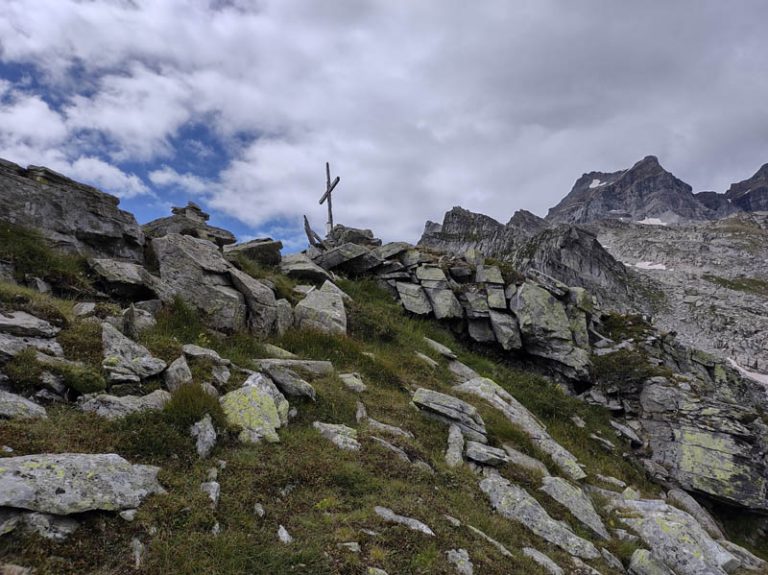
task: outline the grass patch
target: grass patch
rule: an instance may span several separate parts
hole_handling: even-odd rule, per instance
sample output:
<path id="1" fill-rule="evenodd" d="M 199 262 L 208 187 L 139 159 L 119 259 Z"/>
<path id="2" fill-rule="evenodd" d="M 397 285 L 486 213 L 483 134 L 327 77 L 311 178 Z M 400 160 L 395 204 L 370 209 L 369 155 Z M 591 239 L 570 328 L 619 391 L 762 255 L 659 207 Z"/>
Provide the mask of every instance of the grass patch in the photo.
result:
<path id="1" fill-rule="evenodd" d="M 743 277 L 733 278 L 726 278 L 705 273 L 702 277 L 707 281 L 714 284 L 732 290 L 757 295 L 763 297 L 768 297 L 768 281 L 758 278 Z"/>
<path id="2" fill-rule="evenodd" d="M 21 310 L 46 320 L 58 327 L 63 327 L 69 324 L 73 318 L 73 302 L 56 298 L 29 288 L 6 282 L 0 282 L 0 311 L 8 311 Z"/>
<path id="3" fill-rule="evenodd" d="M 223 430 L 226 426 L 226 419 L 218 399 L 205 391 L 200 385 L 195 384 L 183 385 L 173 393 L 171 399 L 164 407 L 164 413 L 166 420 L 179 429 L 185 431 L 208 413 L 216 427 Z"/>
<path id="4" fill-rule="evenodd" d="M 86 275 L 87 265 L 85 258 L 81 256 L 52 249 L 39 232 L 6 222 L 0 222 L 0 259 L 10 262 L 13 266 L 17 280 L 23 280 L 26 275 L 37 276 L 52 284 L 60 290 L 75 292 L 91 292 L 92 288 Z"/>
<path id="5" fill-rule="evenodd" d="M 79 361 L 95 367 L 101 365 L 103 358 L 102 327 L 100 323 L 91 321 L 76 321 L 58 335 L 57 338 L 63 349 L 66 358 L 73 361 Z"/>
<path id="6" fill-rule="evenodd" d="M 266 280 L 274 286 L 274 290 L 278 299 L 288 299 L 292 304 L 296 304 L 296 294 L 293 293 L 293 288 L 299 283 L 281 273 L 278 267 L 261 264 L 247 257 L 241 253 L 237 253 L 232 263 L 238 268 L 255 279 Z"/>
<path id="7" fill-rule="evenodd" d="M 652 326 L 641 315 L 635 314 L 626 314 L 611 313 L 603 317 L 601 322 L 603 334 L 615 341 L 632 340 L 638 340 L 643 339 L 652 333 Z"/>

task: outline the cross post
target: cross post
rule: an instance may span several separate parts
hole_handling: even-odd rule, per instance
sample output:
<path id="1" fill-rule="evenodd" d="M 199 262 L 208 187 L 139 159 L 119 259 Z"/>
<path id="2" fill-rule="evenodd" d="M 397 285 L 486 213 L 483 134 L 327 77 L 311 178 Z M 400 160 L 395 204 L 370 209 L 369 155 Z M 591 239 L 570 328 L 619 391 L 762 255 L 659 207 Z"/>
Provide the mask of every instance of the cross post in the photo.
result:
<path id="1" fill-rule="evenodd" d="M 326 191 L 319 201 L 320 206 L 327 201 L 328 213 L 327 232 L 329 235 L 333 228 L 332 199 L 332 192 L 340 181 L 340 177 L 337 176 L 331 183 L 330 172 L 330 167 L 328 162 L 326 162 Z"/>

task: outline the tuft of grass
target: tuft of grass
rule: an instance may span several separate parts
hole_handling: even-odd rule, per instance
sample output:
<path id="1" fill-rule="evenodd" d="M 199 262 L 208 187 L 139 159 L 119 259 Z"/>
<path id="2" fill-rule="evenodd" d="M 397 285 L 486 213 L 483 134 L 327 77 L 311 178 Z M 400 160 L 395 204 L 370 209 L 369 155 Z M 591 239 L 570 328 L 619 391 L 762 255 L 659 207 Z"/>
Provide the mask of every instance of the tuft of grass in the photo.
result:
<path id="1" fill-rule="evenodd" d="M 57 339 L 63 348 L 65 355 L 69 360 L 82 362 L 95 367 L 100 366 L 103 359 L 102 328 L 100 323 L 91 321 L 75 321 L 68 327 L 58 334 Z"/>
<path id="2" fill-rule="evenodd" d="M 266 280 L 272 284 L 277 298 L 290 300 L 292 304 L 296 304 L 296 296 L 293 292 L 293 288 L 299 283 L 279 272 L 279 268 L 260 264 L 240 253 L 236 255 L 233 262 L 235 266 L 245 273 L 256 279 L 262 280 Z"/>
<path id="3" fill-rule="evenodd" d="M 33 348 L 27 348 L 20 352 L 8 362 L 4 365 L 3 370 L 5 374 L 9 379 L 12 386 L 20 392 L 24 392 L 41 387 L 41 383 L 40 379 L 44 370 L 36 358 L 37 351 Z"/>
<path id="4" fill-rule="evenodd" d="M 757 295 L 763 297 L 768 297 L 768 281 L 760 278 L 744 277 L 732 278 L 728 278 L 717 276 L 710 274 L 704 274 L 702 277 L 709 282 L 731 290 Z"/>
<path id="5" fill-rule="evenodd" d="M 21 310 L 45 320 L 59 327 L 67 326 L 73 320 L 73 302 L 67 301 L 44 294 L 32 289 L 6 282 L 0 282 L 0 310 Z"/>
<path id="6" fill-rule="evenodd" d="M 632 340 L 639 340 L 644 338 L 652 333 L 652 325 L 640 315 L 636 314 L 628 314 L 610 313 L 603 317 L 601 322 L 602 330 L 606 336 L 615 341 Z"/>
<path id="7" fill-rule="evenodd" d="M 647 355 L 639 351 L 630 349 L 622 349 L 615 352 L 601 356 L 593 356 L 593 377 L 597 385 L 618 387 L 619 391 L 628 390 L 642 386 L 647 379 L 660 375 L 668 375 L 665 370 L 651 364 Z"/>
<path id="8" fill-rule="evenodd" d="M 0 222 L 0 259 L 11 262 L 18 280 L 22 280 L 27 275 L 37 276 L 49 282 L 61 291 L 84 292 L 93 291 L 86 275 L 87 266 L 85 258 L 79 255 L 67 253 L 51 248 L 48 243 L 39 232 L 20 226 L 6 222 Z"/>
<path id="9" fill-rule="evenodd" d="M 48 366 L 49 370 L 61 376 L 66 386 L 79 394 L 85 394 L 94 393 L 106 390 L 106 381 L 100 370 L 95 369 L 89 366 L 84 366 L 64 364 Z"/>
<path id="10" fill-rule="evenodd" d="M 163 412 L 167 421 L 181 430 L 186 430 L 209 413 L 215 426 L 223 430 L 226 426 L 226 419 L 218 399 L 209 394 L 197 383 L 182 386 L 173 393 L 170 401 L 165 405 Z"/>

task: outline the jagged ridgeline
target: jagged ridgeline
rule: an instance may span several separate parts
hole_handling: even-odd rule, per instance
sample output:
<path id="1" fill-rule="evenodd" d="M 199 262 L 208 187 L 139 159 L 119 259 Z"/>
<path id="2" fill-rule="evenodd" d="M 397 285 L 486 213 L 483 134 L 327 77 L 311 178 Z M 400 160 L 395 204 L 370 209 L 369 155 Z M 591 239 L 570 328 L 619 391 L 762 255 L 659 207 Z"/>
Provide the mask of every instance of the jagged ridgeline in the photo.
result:
<path id="1" fill-rule="evenodd" d="M 473 219 L 478 238 L 464 238 L 461 251 L 400 243 L 383 244 L 369 231 L 337 226 L 325 240 L 302 253 L 282 257 L 280 243 L 267 238 L 239 245 L 228 231 L 208 226 L 206 213 L 192 204 L 142 227 L 110 196 L 42 168 L 22 168 L 4 161 L 0 166 L 0 568 L 4 573 L 296 573 L 319 574 L 491 573 L 711 574 L 765 572 L 767 492 L 765 394 L 726 362 L 662 334 L 640 316 L 611 313 L 611 284 L 632 276 L 587 231 L 552 227 L 530 214 L 519 214 L 505 227 L 487 218 Z M 573 245 L 604 260 L 607 270 L 590 269 L 567 251 Z M 486 260 L 495 242 L 521 259 Z M 641 285 L 624 289 L 628 295 L 646 295 Z M 503 230 L 516 227 L 520 236 L 508 241 Z"/>

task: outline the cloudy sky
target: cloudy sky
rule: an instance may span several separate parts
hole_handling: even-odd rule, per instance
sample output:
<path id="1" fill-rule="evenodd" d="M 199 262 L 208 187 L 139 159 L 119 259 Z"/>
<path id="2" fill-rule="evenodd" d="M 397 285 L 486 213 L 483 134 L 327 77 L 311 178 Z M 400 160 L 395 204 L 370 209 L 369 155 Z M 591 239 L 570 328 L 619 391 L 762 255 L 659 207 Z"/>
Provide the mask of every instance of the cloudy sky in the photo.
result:
<path id="1" fill-rule="evenodd" d="M 442 0 L 3 0 L 0 12 L 0 157 L 22 164 L 44 165 L 118 195 L 141 222 L 168 214 L 170 207 L 193 199 L 213 214 L 212 221 L 246 237 L 264 235 L 282 238 L 292 250 L 302 246 L 301 215 L 306 213 L 318 231 L 324 230 L 325 209 L 317 204 L 325 186 L 324 161 L 342 178 L 333 201 L 337 223 L 371 228 L 383 239 L 417 241 L 426 219 L 438 220 L 455 204 L 505 221 L 519 208 L 543 215 L 566 194 L 582 172 L 622 170 L 649 153 L 658 156 L 665 167 L 699 190 L 725 191 L 730 183 L 748 177 L 768 160 L 768 4 L 763 0 L 651 0 L 640 2 L 605 0 L 517 0 L 473 2 Z"/>

